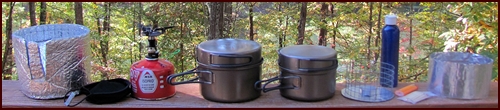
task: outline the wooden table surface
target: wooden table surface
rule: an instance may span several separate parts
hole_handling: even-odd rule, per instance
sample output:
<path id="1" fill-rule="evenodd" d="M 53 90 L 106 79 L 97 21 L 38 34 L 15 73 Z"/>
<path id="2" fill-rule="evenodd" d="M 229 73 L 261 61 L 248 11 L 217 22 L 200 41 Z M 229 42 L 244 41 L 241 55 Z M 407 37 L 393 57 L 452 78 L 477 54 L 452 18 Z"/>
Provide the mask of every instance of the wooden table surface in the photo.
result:
<path id="1" fill-rule="evenodd" d="M 340 90 L 344 88 L 344 84 L 337 84 L 336 89 L 335 96 L 328 100 L 317 102 L 302 102 L 291 100 L 281 97 L 278 90 L 264 93 L 257 99 L 252 101 L 240 103 L 219 103 L 206 100 L 200 95 L 199 84 L 185 84 L 176 86 L 177 92 L 175 96 L 164 100 L 156 101 L 143 101 L 132 98 L 128 98 L 124 101 L 113 104 L 109 104 L 97 105 L 89 103 L 85 101 L 75 107 L 94 108 L 327 108 L 338 107 L 342 108 L 349 107 L 368 107 L 372 108 L 377 107 L 416 107 L 420 108 L 423 107 L 468 108 L 498 108 L 498 82 L 491 82 L 489 97 L 485 99 L 477 100 L 460 100 L 434 97 L 420 102 L 416 104 L 411 104 L 397 99 L 396 97 L 389 101 L 378 103 L 365 103 L 347 99 L 341 95 Z M 21 86 L 19 81 L 3 80 L 2 83 L 2 108 L 21 107 L 38 107 L 42 108 L 46 107 L 55 108 L 65 108 L 63 101 L 63 99 L 45 100 L 37 100 L 28 98 L 21 93 L 19 88 Z M 420 89 L 418 90 L 426 89 L 427 83 L 415 83 Z M 401 83 L 399 87 L 400 88 L 410 84 L 408 83 Z M 81 95 L 75 98 L 74 100 L 82 99 L 85 96 Z"/>

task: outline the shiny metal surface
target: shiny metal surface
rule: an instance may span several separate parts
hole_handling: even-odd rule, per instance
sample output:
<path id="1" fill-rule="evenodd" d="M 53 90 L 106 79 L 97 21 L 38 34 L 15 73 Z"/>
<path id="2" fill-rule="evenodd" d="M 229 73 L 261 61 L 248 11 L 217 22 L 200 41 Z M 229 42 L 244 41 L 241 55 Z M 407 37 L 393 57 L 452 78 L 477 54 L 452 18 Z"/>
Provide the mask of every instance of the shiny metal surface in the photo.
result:
<path id="1" fill-rule="evenodd" d="M 456 52 L 439 52 L 431 54 L 429 64 L 429 73 L 428 71 L 429 83 L 428 90 L 437 95 L 443 97 L 459 99 L 479 99 L 486 98 L 489 94 L 489 85 L 491 81 L 492 77 L 492 66 L 493 60 L 485 56 L 477 54 L 466 53 Z"/>
<path id="2" fill-rule="evenodd" d="M 292 45 L 294 46 L 290 46 L 283 48 L 278 52 L 279 56 L 279 60 L 278 62 L 280 66 L 286 68 L 294 70 L 302 70 L 317 69 L 321 69 L 326 70 L 336 68 L 337 64 L 336 60 L 337 54 L 336 56 L 337 53 L 334 49 L 322 46 L 312 45 Z"/>
<path id="3" fill-rule="evenodd" d="M 335 58 L 337 53 L 336 52 L 334 49 L 323 46 L 313 45 L 291 45 L 293 46 L 288 46 L 281 49 L 280 49 L 279 53 L 287 57 L 299 59 L 322 59 Z"/>
<path id="4" fill-rule="evenodd" d="M 260 88 L 265 92 L 276 90 L 280 90 L 280 94 L 284 97 L 289 99 L 301 101 L 319 101 L 328 99 L 333 97 L 335 92 L 336 80 L 336 70 L 338 66 L 336 51 L 334 49 L 322 46 L 312 45 L 295 45 L 283 48 L 278 51 L 279 55 L 278 65 L 280 66 L 280 74 L 273 78 L 266 80 L 256 82 L 258 83 L 265 82 L 263 87 Z M 279 80 L 280 85 L 275 87 L 266 87 L 266 85 L 270 83 Z"/>
<path id="5" fill-rule="evenodd" d="M 62 98 L 68 91 L 82 87 L 89 82 L 87 74 L 90 68 L 89 51 L 88 39 L 87 34 L 91 31 L 86 27 L 81 25 L 71 24 L 50 24 L 48 25 L 40 25 L 22 29 L 13 33 L 13 39 L 12 39 L 18 76 L 21 82 L 21 92 L 30 98 L 37 99 L 47 99 Z"/>
<path id="6" fill-rule="evenodd" d="M 258 88 L 254 88 L 254 83 L 260 80 L 261 74 L 261 65 L 263 62 L 262 58 L 259 63 L 248 66 L 241 67 L 235 68 L 218 68 L 203 64 L 198 62 L 199 66 L 193 70 L 181 73 L 170 75 L 167 78 L 167 82 L 172 85 L 175 85 L 191 83 L 200 83 L 201 93 L 204 98 L 211 101 L 228 103 L 243 102 L 253 100 L 259 97 L 262 94 Z M 173 82 L 176 77 L 182 76 L 194 73 L 198 77 L 184 81 Z"/>
<path id="7" fill-rule="evenodd" d="M 292 71 L 287 70 L 289 69 L 280 68 L 281 74 L 279 77 L 297 76 L 301 78 L 296 78 L 286 79 L 280 80 L 280 86 L 285 87 L 292 86 L 296 88 L 292 89 L 279 89 L 281 96 L 289 99 L 301 101 L 319 101 L 329 99 L 333 97 L 335 92 L 336 82 L 336 69 L 326 70 L 328 71 L 308 72 L 312 74 L 298 74 Z"/>
<path id="8" fill-rule="evenodd" d="M 205 65 L 200 64 L 198 67 L 199 70 L 208 70 L 212 72 L 213 77 L 205 76 L 209 74 L 199 74 L 201 80 L 206 81 L 211 80 L 211 84 L 204 83 L 200 83 L 201 93 L 204 98 L 211 101 L 229 103 L 250 101 L 260 97 L 261 91 L 255 88 L 254 87 L 254 83 L 261 79 L 261 65 L 263 62 L 263 58 L 259 63 L 248 66 L 237 68 L 212 68 Z M 207 79 L 211 77 L 213 79 Z"/>
<path id="9" fill-rule="evenodd" d="M 258 63 L 261 58 L 261 45 L 254 41 L 247 40 L 243 39 L 238 39 L 227 38 L 223 39 L 216 39 L 203 42 L 198 45 L 196 50 L 197 62 L 204 64 L 215 64 L 211 66 L 224 65 L 231 65 L 242 64 L 243 66 L 247 66 L 253 64 Z"/>
<path id="10" fill-rule="evenodd" d="M 196 69 L 181 73 L 168 76 L 168 83 L 174 85 L 190 83 L 200 83 L 201 93 L 204 98 L 211 101 L 228 103 L 249 101 L 258 98 L 261 94 L 260 90 L 254 88 L 254 83 L 260 80 L 261 72 L 261 66 L 264 60 L 261 56 L 261 46 L 257 42 L 243 39 L 238 39 L 227 38 L 223 39 L 218 39 L 206 41 L 201 43 L 197 46 L 196 53 L 197 64 L 199 65 Z M 184 81 L 176 82 L 171 81 L 176 77 L 195 73 L 198 74 L 196 78 Z"/>

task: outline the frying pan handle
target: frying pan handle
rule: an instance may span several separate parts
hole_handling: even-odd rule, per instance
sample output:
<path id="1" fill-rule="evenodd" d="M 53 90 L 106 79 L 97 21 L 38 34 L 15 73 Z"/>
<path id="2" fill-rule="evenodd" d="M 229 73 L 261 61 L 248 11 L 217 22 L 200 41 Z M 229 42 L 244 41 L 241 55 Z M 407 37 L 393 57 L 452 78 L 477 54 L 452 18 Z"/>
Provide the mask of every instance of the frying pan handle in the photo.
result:
<path id="1" fill-rule="evenodd" d="M 328 60 L 330 59 L 326 60 L 312 59 L 306 59 L 304 60 L 311 61 L 329 61 L 333 62 L 332 65 L 324 68 L 300 68 L 299 66 L 298 70 L 301 71 L 306 72 L 321 71 L 329 70 L 334 69 L 338 67 L 338 60 L 336 59 Z M 300 64 L 300 59 L 299 62 Z"/>
<path id="2" fill-rule="evenodd" d="M 190 83 L 197 83 L 212 84 L 211 79 L 212 81 L 213 73 L 210 71 L 195 71 L 195 69 L 188 71 L 182 73 L 170 75 L 167 78 L 167 82 L 172 85 L 176 85 Z M 201 82 L 200 77 L 199 75 L 194 78 L 184 81 L 178 82 L 171 82 L 177 77 L 182 76 L 190 74 L 194 74 L 195 73 L 204 73 L 208 74 L 210 81 L 202 81 Z"/>
<path id="3" fill-rule="evenodd" d="M 64 97 L 64 104 L 69 107 L 73 107 L 83 102 L 88 96 L 88 95 L 86 96 L 78 102 L 77 103 L 72 105 L 70 104 L 74 97 L 80 94 L 80 90 L 74 90 L 72 91 L 68 91 Z"/>
<path id="4" fill-rule="evenodd" d="M 289 79 L 293 79 L 295 78 L 300 79 L 300 77 L 298 76 L 289 76 L 281 77 L 277 76 L 272 78 L 271 79 L 258 81 L 254 84 L 254 88 L 259 89 L 261 89 L 264 93 L 267 92 L 279 89 L 294 89 L 298 87 L 294 85 L 292 86 L 284 86 L 280 85 L 275 87 L 266 88 L 267 85 L 272 82 L 279 80 Z M 266 83 L 260 88 L 257 86 L 264 82 Z"/>
<path id="5" fill-rule="evenodd" d="M 210 61 L 210 66 L 214 67 L 223 68 L 229 68 L 240 67 L 245 66 L 253 64 L 251 63 L 253 59 L 252 56 L 248 55 L 244 55 L 230 54 L 211 54 L 211 56 L 223 57 L 232 58 L 248 58 L 249 60 L 248 62 L 240 64 L 212 64 L 212 61 Z"/>

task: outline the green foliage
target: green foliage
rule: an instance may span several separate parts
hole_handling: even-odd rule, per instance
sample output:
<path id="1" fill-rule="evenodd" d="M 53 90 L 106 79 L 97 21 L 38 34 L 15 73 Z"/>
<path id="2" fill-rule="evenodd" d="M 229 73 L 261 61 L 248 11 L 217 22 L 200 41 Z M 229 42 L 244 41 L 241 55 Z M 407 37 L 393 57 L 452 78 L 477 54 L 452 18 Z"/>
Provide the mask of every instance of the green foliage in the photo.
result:
<path id="1" fill-rule="evenodd" d="M 498 20 L 497 16 L 498 12 L 498 2 L 466 2 L 462 3 L 450 3 L 446 9 L 448 13 L 455 15 L 456 20 L 455 22 L 460 26 L 455 27 L 444 33 L 439 36 L 449 42 L 445 45 L 450 48 L 444 48 L 453 51 L 457 51 L 475 53 L 481 54 L 493 59 L 494 61 L 493 73 L 492 73 L 494 80 L 497 80 L 498 72 L 498 56 L 497 58 L 498 52 Z"/>
<path id="2" fill-rule="evenodd" d="M 327 28 L 326 46 L 334 45 L 338 53 L 338 58 L 347 61 L 364 61 L 369 57 L 371 61 L 379 54 L 380 40 L 378 34 L 384 24 L 384 16 L 390 13 L 398 14 L 398 25 L 401 31 L 400 62 L 400 82 L 422 82 L 427 80 L 429 56 L 432 52 L 451 51 L 471 52 L 487 56 L 494 59 L 493 74 L 494 80 L 498 80 L 498 2 L 492 2 L 400 2 L 326 2 L 334 6 L 334 13 L 325 17 L 326 23 L 321 22 L 320 3 L 316 2 L 309 2 L 307 10 L 307 18 L 304 44 L 318 44 L 319 28 Z M 105 15 L 104 3 L 96 2 L 83 2 L 84 16 L 84 24 L 92 30 L 88 37 L 92 39 L 88 42 L 93 45 L 91 52 L 93 66 L 91 76 L 94 81 L 102 80 L 102 74 L 106 73 L 112 78 L 120 77 L 128 78 L 130 66 L 135 62 L 145 58 L 147 41 L 146 37 L 138 35 L 137 23 L 152 24 L 154 20 L 158 21 L 158 26 L 177 26 L 157 38 L 161 57 L 173 63 L 178 73 L 197 67 L 194 52 L 196 45 L 206 40 L 208 15 L 208 8 L 204 3 L 196 2 L 120 2 L 112 3 L 111 10 L 111 31 L 108 35 L 97 32 L 98 27 L 97 20 L 103 21 Z M 297 27 L 300 16 L 300 3 L 290 2 L 260 2 L 255 4 L 253 16 L 255 35 L 255 41 L 261 44 L 264 61 L 262 71 L 262 78 L 265 79 L 273 77 L 279 74 L 279 68 L 276 63 L 280 44 L 279 39 L 284 38 L 282 43 L 285 47 L 295 44 L 298 33 Z M 242 2 L 232 2 L 233 22 L 228 32 L 232 38 L 239 38 L 248 39 L 249 26 L 248 11 L 250 3 Z M 74 23 L 73 2 L 47 2 L 47 20 L 49 24 L 64 23 Z M 13 31 L 29 26 L 29 14 L 25 9 L 27 2 L 20 2 L 15 5 Z M 109 41 L 109 50 L 107 56 L 108 62 L 101 62 L 99 41 Z M 5 26 L 8 13 L 8 2 L 2 2 L 2 26 Z M 6 29 L 2 28 L 2 40 L 4 45 Z M 40 3 L 36 3 L 37 18 L 40 11 L 39 7 Z M 373 4 L 372 14 L 370 19 L 370 4 Z M 194 77 L 186 76 L 178 79 L 183 80 Z M 339 82 L 344 76 L 338 76 Z M 410 6 L 414 6 L 414 10 L 410 10 Z"/>

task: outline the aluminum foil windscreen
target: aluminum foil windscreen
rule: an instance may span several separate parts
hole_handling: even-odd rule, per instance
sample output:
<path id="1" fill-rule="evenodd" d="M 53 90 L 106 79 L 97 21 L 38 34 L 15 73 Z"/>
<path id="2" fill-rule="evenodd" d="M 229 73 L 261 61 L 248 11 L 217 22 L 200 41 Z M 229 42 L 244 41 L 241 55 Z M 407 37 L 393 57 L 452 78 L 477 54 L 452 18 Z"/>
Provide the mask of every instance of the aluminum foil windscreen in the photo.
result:
<path id="1" fill-rule="evenodd" d="M 47 25 L 40 25 L 22 29 L 14 32 L 12 41 L 13 45 L 17 70 L 19 80 L 21 83 L 21 92 L 30 98 L 37 99 L 48 99 L 63 98 L 68 91 L 79 88 L 89 83 L 89 81 L 86 73 L 90 73 L 89 56 L 89 47 L 87 35 L 90 31 L 87 27 L 75 24 L 49 24 Z"/>
<path id="2" fill-rule="evenodd" d="M 429 73 L 428 71 L 429 83 L 428 90 L 437 95 L 442 97 L 460 99 L 480 99 L 488 97 L 490 84 L 492 77 L 492 66 L 493 60 L 485 56 L 477 54 L 456 52 L 439 52 L 431 54 L 431 58 L 429 64 Z"/>

